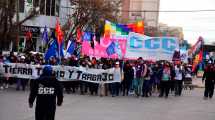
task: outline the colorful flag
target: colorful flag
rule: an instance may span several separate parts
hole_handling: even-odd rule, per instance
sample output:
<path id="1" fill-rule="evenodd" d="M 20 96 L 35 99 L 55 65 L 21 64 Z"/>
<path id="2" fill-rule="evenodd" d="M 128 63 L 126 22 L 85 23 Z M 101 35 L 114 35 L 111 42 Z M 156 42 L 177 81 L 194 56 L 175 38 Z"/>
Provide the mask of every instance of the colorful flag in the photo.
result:
<path id="1" fill-rule="evenodd" d="M 105 22 L 104 33 L 104 37 L 106 38 L 110 38 L 112 34 L 113 35 L 127 35 L 130 33 L 128 32 L 133 32 L 137 33 L 144 34 L 144 23 L 143 21 L 139 21 L 135 23 L 129 24 L 121 24 L 113 23 L 107 20 Z"/>
<path id="2" fill-rule="evenodd" d="M 203 50 L 200 50 L 200 51 L 195 57 L 193 62 L 192 69 L 193 72 L 196 71 L 196 68 L 198 64 L 202 62 L 203 58 Z"/>
<path id="3" fill-rule="evenodd" d="M 202 62 L 203 58 L 203 44 L 204 42 L 203 37 L 200 36 L 198 39 L 198 40 L 194 46 L 192 46 L 191 51 L 191 56 L 194 57 L 193 65 L 192 66 L 192 70 L 193 72 L 196 71 L 196 68 L 198 64 Z"/>
<path id="4" fill-rule="evenodd" d="M 197 54 L 198 54 L 202 47 L 203 43 L 203 38 L 201 36 L 197 39 L 199 40 L 191 47 L 190 52 L 191 56 L 193 56 L 193 57 Z"/>

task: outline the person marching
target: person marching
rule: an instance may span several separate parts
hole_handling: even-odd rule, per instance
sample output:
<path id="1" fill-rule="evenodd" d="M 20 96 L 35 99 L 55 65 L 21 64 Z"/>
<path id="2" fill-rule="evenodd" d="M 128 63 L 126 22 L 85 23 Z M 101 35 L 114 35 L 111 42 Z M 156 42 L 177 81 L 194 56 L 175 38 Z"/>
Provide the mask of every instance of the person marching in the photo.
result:
<path id="1" fill-rule="evenodd" d="M 175 96 L 181 96 L 183 84 L 183 69 L 181 65 L 176 65 L 175 68 L 175 79 L 174 77 L 175 81 Z"/>
<path id="2" fill-rule="evenodd" d="M 43 74 L 41 75 L 39 79 L 35 80 L 32 84 L 32 87 L 30 91 L 29 100 L 29 106 L 31 109 L 36 98 L 35 118 L 35 120 L 54 120 L 55 116 L 56 106 L 56 97 L 57 99 L 57 105 L 60 106 L 62 105 L 63 101 L 63 91 L 61 86 L 59 82 L 56 78 L 53 73 L 52 67 L 50 66 L 45 66 L 43 70 Z"/>
<path id="3" fill-rule="evenodd" d="M 214 91 L 215 77 L 215 69 L 211 62 L 212 61 L 209 61 L 207 66 L 205 70 L 204 71 L 203 77 L 202 80 L 203 84 L 205 81 L 205 86 L 204 99 L 208 99 L 209 96 L 210 100 L 213 96 Z"/>
<path id="4" fill-rule="evenodd" d="M 161 77 L 160 80 L 161 78 L 160 89 L 160 93 L 159 97 L 163 97 L 163 96 L 165 92 L 165 98 L 168 98 L 170 87 L 169 82 L 171 78 L 171 69 L 169 64 L 167 63 L 165 63 L 163 69 L 161 71 L 159 76 Z"/>

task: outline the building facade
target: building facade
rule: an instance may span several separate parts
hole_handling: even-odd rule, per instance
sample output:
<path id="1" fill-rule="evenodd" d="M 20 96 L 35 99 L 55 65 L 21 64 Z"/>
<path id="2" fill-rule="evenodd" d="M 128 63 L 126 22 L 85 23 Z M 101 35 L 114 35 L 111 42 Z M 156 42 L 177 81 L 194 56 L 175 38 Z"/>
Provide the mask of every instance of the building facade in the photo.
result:
<path id="1" fill-rule="evenodd" d="M 182 43 L 184 39 L 183 28 L 181 27 L 173 26 L 169 26 L 165 24 L 160 23 L 158 27 L 158 31 L 160 35 L 167 36 L 175 37 L 178 38 L 180 44 L 181 43 Z"/>
<path id="2" fill-rule="evenodd" d="M 156 27 L 158 26 L 159 12 L 160 0 L 123 0 L 122 3 L 122 20 L 126 21 L 131 22 L 138 20 L 144 20 L 146 26 Z"/>
<path id="3" fill-rule="evenodd" d="M 37 7 L 39 8 L 38 15 L 33 18 L 28 20 L 21 25 L 20 29 L 20 33 L 18 43 L 18 51 L 22 52 L 24 49 L 27 43 L 26 34 L 26 32 L 30 31 L 32 34 L 32 39 L 33 43 L 32 50 L 35 51 L 39 51 L 41 46 L 42 47 L 45 43 L 42 41 L 42 37 L 41 37 L 44 30 L 45 25 L 50 35 L 52 30 L 53 31 L 55 27 L 57 18 L 58 18 L 61 24 L 62 25 L 66 23 L 66 18 L 68 13 L 67 9 L 60 7 L 62 6 L 67 7 L 65 6 L 70 6 L 70 4 L 69 0 L 20 0 L 19 5 L 19 21 L 23 20 L 26 16 L 27 17 L 33 8 Z"/>

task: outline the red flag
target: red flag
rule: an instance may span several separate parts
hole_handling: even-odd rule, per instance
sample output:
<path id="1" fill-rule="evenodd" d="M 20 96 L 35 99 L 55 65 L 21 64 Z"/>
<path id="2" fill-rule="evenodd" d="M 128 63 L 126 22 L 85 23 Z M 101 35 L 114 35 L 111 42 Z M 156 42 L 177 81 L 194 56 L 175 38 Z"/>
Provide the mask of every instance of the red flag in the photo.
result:
<path id="1" fill-rule="evenodd" d="M 142 21 L 138 21 L 136 24 L 137 29 L 136 27 L 137 30 L 137 33 L 144 34 L 144 22 Z"/>
<path id="2" fill-rule="evenodd" d="M 27 40 L 31 40 L 32 36 L 32 35 L 31 31 L 29 31 L 25 33 L 26 39 Z"/>
<path id="3" fill-rule="evenodd" d="M 79 43 L 81 43 L 82 39 L 82 32 L 80 27 L 78 27 L 77 30 L 76 41 Z"/>
<path id="4" fill-rule="evenodd" d="M 55 31 L 56 33 L 57 41 L 59 46 L 62 44 L 63 40 L 63 33 L 60 26 L 59 21 L 58 19 L 57 19 Z"/>

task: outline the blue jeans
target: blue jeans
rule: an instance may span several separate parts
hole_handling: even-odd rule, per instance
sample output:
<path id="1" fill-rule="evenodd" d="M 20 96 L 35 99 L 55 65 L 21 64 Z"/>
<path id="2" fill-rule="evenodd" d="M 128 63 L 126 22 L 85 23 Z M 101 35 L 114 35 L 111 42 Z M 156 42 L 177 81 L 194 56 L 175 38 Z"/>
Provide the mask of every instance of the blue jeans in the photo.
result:
<path id="1" fill-rule="evenodd" d="M 112 96 L 119 96 L 120 83 L 118 82 L 113 82 L 115 83 L 110 83 L 111 91 Z"/>
<path id="2" fill-rule="evenodd" d="M 148 95 L 150 88 L 150 80 L 144 80 L 143 85 L 142 92 L 142 96 L 147 97 L 148 97 Z"/>
<path id="3" fill-rule="evenodd" d="M 142 92 L 143 83 L 144 79 L 142 78 L 134 78 L 134 86 L 135 94 L 138 96 L 142 94 L 141 92 Z"/>

